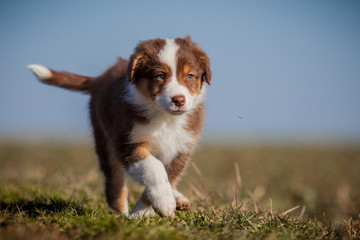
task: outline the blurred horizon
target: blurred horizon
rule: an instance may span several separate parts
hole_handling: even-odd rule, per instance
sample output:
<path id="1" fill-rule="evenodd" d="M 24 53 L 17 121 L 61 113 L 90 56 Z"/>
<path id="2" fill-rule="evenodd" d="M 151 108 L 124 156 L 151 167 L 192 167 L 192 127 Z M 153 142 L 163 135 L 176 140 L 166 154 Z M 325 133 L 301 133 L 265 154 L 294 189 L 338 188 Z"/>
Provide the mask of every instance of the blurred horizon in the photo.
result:
<path id="1" fill-rule="evenodd" d="M 208 87 L 207 106 L 203 136 L 205 140 L 222 141 L 234 139 L 245 141 L 318 141 L 360 142 L 360 1 L 229 1 L 225 3 L 200 1 L 190 2 L 155 1 L 151 2 L 143 1 L 124 2 L 120 1 L 52 1 L 36 0 L 26 2 L 0 1 L 0 139 L 33 139 L 92 138 L 87 107 L 88 96 L 41 84 L 25 65 L 32 64 L 41 64 L 57 70 L 64 70 L 84 75 L 94 76 L 100 74 L 119 57 L 129 57 L 138 41 L 159 37 L 173 38 L 189 35 L 205 50 L 210 58 L 213 73 L 212 85 Z"/>

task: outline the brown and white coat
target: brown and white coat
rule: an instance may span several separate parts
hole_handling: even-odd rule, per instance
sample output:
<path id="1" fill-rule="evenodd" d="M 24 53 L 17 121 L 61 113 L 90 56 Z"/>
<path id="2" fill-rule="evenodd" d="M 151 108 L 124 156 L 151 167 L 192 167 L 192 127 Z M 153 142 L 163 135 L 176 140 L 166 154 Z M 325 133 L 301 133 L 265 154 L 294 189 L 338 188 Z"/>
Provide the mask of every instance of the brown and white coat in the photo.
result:
<path id="1" fill-rule="evenodd" d="M 156 39 L 140 42 L 131 56 L 130 60 L 120 59 L 102 75 L 98 77 L 87 77 L 65 72 L 54 71 L 39 65 L 33 65 L 29 66 L 40 80 L 45 83 L 73 90 L 89 93 L 91 97 L 89 106 L 96 150 L 99 160 L 101 169 L 105 176 L 105 190 L 108 203 L 113 209 L 128 215 L 127 190 L 124 179 L 125 172 L 129 173 L 136 181 L 145 186 L 144 192 L 132 210 L 131 216 L 141 216 L 151 214 L 155 211 L 161 216 L 172 216 L 176 208 L 182 210 L 190 207 L 190 203 L 181 193 L 176 190 L 176 185 L 197 142 L 203 125 L 205 88 L 205 83 L 210 84 L 211 74 L 208 56 L 189 37 L 172 39 Z"/>

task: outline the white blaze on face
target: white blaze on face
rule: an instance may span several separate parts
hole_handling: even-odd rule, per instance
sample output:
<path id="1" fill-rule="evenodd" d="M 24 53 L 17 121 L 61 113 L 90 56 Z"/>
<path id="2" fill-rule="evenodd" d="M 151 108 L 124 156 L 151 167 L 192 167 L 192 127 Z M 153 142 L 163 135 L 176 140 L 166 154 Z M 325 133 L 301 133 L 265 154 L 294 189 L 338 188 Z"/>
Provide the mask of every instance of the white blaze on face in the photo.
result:
<path id="1" fill-rule="evenodd" d="M 166 43 L 163 49 L 159 52 L 158 56 L 161 61 L 169 66 L 171 70 L 172 75 L 170 80 L 166 86 L 162 94 L 158 98 L 157 100 L 160 106 L 166 110 L 171 112 L 175 112 L 180 110 L 187 111 L 191 109 L 193 105 L 193 97 L 185 86 L 179 84 L 176 74 L 177 72 L 177 58 L 176 54 L 179 48 L 173 39 L 166 39 Z M 180 108 L 176 106 L 172 102 L 172 98 L 179 95 L 184 95 L 186 104 Z"/>

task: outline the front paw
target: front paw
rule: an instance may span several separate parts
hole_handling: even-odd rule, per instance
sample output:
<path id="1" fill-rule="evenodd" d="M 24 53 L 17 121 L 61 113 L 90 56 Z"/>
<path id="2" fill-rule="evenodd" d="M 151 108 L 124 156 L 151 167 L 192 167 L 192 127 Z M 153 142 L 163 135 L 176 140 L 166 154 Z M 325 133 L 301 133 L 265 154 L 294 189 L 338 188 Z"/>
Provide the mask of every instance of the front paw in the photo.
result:
<path id="1" fill-rule="evenodd" d="M 176 200 L 176 210 L 182 211 L 189 210 L 190 208 L 190 204 L 189 200 L 186 199 L 185 201 L 181 200 Z"/>
<path id="2" fill-rule="evenodd" d="M 155 215 L 155 213 L 150 203 L 144 194 L 143 194 L 137 202 L 132 210 L 130 215 L 129 218 L 136 218 L 149 217 Z"/>
<path id="3" fill-rule="evenodd" d="M 170 185 L 166 186 L 158 187 L 155 188 L 149 189 L 148 188 L 147 195 L 152 204 L 153 208 L 157 214 L 158 214 L 162 217 L 173 216 L 176 208 L 176 201 L 174 196 Z"/>
<path id="4" fill-rule="evenodd" d="M 173 193 L 176 201 L 176 210 L 178 210 L 182 211 L 190 209 L 190 201 L 184 196 L 179 192 L 177 190 L 173 189 Z"/>

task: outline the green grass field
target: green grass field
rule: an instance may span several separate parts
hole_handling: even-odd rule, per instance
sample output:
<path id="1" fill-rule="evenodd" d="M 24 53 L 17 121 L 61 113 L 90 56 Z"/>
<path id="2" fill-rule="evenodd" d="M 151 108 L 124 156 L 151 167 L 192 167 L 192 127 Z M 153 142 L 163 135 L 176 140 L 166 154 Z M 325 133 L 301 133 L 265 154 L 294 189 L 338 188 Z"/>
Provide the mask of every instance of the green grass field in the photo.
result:
<path id="1" fill-rule="evenodd" d="M 360 145 L 345 146 L 323 145 L 238 144 L 226 145 L 204 144 L 200 146 L 179 185 L 179 189 L 191 200 L 192 206 L 191 210 L 184 212 L 177 212 L 175 218 L 166 218 L 154 217 L 142 219 L 127 219 L 111 212 L 105 201 L 101 174 L 91 144 L 83 143 L 56 143 L 52 142 L 14 143 L 3 141 L 0 146 L 0 239 L 343 239 L 360 238 L 359 222 L 360 206 Z M 132 207 L 143 189 L 129 180 L 130 190 L 129 200 Z"/>

